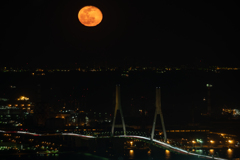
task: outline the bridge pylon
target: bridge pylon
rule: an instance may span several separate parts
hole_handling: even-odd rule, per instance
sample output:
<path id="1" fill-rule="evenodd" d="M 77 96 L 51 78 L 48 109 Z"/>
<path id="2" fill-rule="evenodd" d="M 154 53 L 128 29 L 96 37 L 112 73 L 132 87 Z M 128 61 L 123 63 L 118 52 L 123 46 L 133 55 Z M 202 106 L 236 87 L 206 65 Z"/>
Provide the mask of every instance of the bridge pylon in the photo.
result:
<path id="1" fill-rule="evenodd" d="M 122 122 L 123 127 L 124 135 L 126 135 L 126 129 L 124 119 L 121 105 L 120 94 L 120 85 L 118 85 L 120 84 L 116 85 L 116 99 L 115 108 L 112 127 L 111 134 L 112 137 L 114 134 L 115 120 L 116 122 L 117 111 L 120 110 L 120 114 Z"/>
<path id="2" fill-rule="evenodd" d="M 152 130 L 151 137 L 151 141 L 153 140 L 154 136 L 156 121 L 157 115 L 159 114 L 160 116 L 162 127 L 163 132 L 164 136 L 164 142 L 167 142 L 167 137 L 165 128 L 163 116 L 161 108 L 161 92 L 160 87 L 156 87 L 156 108 L 154 118 Z"/>

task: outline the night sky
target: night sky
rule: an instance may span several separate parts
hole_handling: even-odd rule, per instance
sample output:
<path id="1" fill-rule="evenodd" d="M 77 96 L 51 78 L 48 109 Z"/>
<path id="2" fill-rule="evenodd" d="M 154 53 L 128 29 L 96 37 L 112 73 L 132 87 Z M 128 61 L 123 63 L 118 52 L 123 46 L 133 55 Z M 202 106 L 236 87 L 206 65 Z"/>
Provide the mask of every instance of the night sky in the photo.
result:
<path id="1" fill-rule="evenodd" d="M 196 64 L 203 63 L 211 65 L 238 65 L 239 43 L 240 28 L 239 21 L 240 9 L 236 2 L 231 0 L 214 2 L 212 1 L 190 1 L 186 2 L 177 0 L 144 1 L 128 0 L 129 1 L 118 0 L 15 0 L 2 1 L 0 6 L 1 14 L 1 51 L 0 66 L 6 65 L 11 66 L 38 65 L 64 65 L 68 64 L 89 65 L 114 65 L 118 66 L 127 65 L 155 65 L 164 64 L 168 65 L 187 64 Z M 98 26 L 90 28 L 82 25 L 79 21 L 77 15 L 79 10 L 86 5 L 92 5 L 97 7 L 103 12 L 103 20 Z"/>

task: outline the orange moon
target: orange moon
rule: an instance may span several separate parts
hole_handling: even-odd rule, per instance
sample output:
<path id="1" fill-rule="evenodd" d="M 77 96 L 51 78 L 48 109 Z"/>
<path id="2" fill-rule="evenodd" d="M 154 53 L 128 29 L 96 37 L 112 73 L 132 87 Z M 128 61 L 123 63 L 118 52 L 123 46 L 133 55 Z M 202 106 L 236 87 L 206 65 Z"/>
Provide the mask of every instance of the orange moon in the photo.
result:
<path id="1" fill-rule="evenodd" d="M 97 25 L 102 21 L 103 17 L 102 12 L 97 7 L 93 6 L 86 6 L 82 8 L 81 8 L 78 14 L 78 18 L 81 23 L 85 26 L 89 27 L 93 27 Z"/>

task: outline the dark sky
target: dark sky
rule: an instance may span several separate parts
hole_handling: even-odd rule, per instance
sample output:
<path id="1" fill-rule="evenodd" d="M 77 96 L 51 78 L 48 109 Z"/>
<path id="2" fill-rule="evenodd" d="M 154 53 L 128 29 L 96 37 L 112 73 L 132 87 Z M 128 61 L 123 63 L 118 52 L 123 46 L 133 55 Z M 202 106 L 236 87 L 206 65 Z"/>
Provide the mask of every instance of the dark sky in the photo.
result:
<path id="1" fill-rule="evenodd" d="M 100 65 L 105 64 L 124 65 L 148 65 L 152 62 L 153 65 L 164 64 L 195 64 L 204 63 L 212 65 L 238 65 L 240 27 L 239 22 L 240 9 L 236 2 L 231 0 L 222 2 L 202 1 L 191 1 L 185 2 L 177 0 L 144 1 L 128 0 L 130 1 L 114 0 L 11 0 L 1 2 L 1 51 L 0 66 L 7 65 L 18 66 L 27 65 L 49 65 L 53 64 L 58 65 L 74 64 L 83 65 Z M 98 26 L 90 28 L 82 25 L 78 20 L 77 16 L 79 9 L 86 5 L 93 5 L 99 8 L 103 14 L 103 20 Z"/>

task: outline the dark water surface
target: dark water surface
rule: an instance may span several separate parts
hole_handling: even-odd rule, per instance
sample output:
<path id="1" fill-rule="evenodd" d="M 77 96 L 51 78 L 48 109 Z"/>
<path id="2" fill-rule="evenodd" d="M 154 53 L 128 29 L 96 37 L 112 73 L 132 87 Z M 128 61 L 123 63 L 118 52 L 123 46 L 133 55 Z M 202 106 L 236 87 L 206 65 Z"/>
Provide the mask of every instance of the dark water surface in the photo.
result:
<path id="1" fill-rule="evenodd" d="M 106 155 L 106 157 L 94 155 L 89 153 L 79 153 L 63 154 L 59 153 L 61 154 L 50 155 L 52 154 L 46 155 L 39 155 L 33 154 L 17 156 L 19 155 L 8 155 L 2 156 L 1 154 L 1 160 L 45 160 L 71 160 L 75 159 L 84 160 L 182 160 L 199 160 L 199 158 L 195 157 L 186 156 L 180 155 L 171 154 L 163 155 L 158 154 L 158 155 L 149 156 L 142 153 L 138 153 L 134 155 L 126 156 L 114 156 L 110 157 L 109 155 Z"/>
<path id="2" fill-rule="evenodd" d="M 190 156 L 178 154 L 161 149 L 157 150 L 159 151 L 155 151 L 149 154 L 148 152 L 140 150 L 130 150 L 126 152 L 125 151 L 125 155 L 113 155 L 110 153 L 75 153 L 77 152 L 72 153 L 68 153 L 48 154 L 33 154 L 13 155 L 0 155 L 0 159 L 3 160 L 33 160 L 31 159 L 38 160 L 71 160 L 75 159 L 84 160 L 202 160 L 206 159 L 204 158 L 199 158 L 195 156 Z M 221 150 L 219 149 L 214 151 L 216 154 L 216 152 L 220 153 L 221 158 L 239 160 L 240 158 L 240 150 L 238 149 L 233 150 L 230 152 L 227 150 Z M 212 152 L 211 150 L 210 152 L 206 150 L 207 154 Z M 198 150 L 196 153 L 198 153 L 203 152 Z"/>

